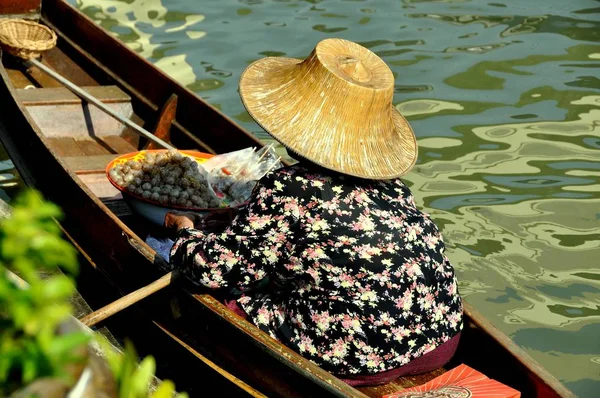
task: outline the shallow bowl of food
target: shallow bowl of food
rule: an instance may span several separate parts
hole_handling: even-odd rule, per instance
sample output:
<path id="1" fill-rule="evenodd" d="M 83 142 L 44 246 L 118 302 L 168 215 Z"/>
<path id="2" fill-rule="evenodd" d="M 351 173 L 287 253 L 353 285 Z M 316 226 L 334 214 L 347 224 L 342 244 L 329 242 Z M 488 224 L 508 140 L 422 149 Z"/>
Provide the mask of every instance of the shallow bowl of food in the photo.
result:
<path id="1" fill-rule="evenodd" d="M 133 211 L 154 223 L 159 225 L 163 224 L 166 213 L 170 211 L 190 211 L 202 214 L 207 214 L 218 209 L 229 207 L 220 201 L 209 187 L 201 164 L 212 157 L 212 154 L 193 151 L 143 150 L 122 155 L 112 160 L 106 167 L 106 174 L 109 181 L 115 188 L 122 192 L 124 200 L 129 204 Z"/>

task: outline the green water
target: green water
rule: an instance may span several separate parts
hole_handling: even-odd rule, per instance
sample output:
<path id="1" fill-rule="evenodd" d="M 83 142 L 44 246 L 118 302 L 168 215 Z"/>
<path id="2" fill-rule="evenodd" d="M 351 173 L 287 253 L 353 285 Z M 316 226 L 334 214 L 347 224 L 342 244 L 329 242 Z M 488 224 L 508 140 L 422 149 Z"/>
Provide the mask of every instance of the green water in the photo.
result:
<path id="1" fill-rule="evenodd" d="M 155 64 L 263 139 L 267 138 L 245 112 L 236 91 L 240 74 L 249 63 L 265 56 L 305 57 L 319 40 L 334 36 L 358 42 L 378 53 L 390 66 L 396 77 L 395 105 L 410 121 L 419 139 L 420 154 L 417 166 L 404 180 L 409 183 L 421 207 L 430 213 L 442 228 L 449 248 L 449 256 L 457 270 L 463 296 L 526 351 L 582 398 L 600 396 L 600 2 L 589 0 L 470 1 L 466 0 L 343 1 L 181 0 L 72 0 L 81 10 Z"/>

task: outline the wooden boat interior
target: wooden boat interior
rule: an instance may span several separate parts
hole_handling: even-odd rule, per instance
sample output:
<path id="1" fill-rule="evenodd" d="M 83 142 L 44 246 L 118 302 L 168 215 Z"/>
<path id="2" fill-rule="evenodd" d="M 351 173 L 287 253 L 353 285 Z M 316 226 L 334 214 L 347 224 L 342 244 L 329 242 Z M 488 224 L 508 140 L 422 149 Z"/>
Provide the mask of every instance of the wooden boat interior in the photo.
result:
<path id="1" fill-rule="evenodd" d="M 555 391 L 562 391 L 566 397 L 569 392 L 467 304 L 467 319 L 458 352 L 452 362 L 445 367 L 426 374 L 402 377 L 387 385 L 354 389 L 329 374 L 264 334 L 220 303 L 217 297 L 182 283 L 183 289 L 172 289 L 159 296 L 164 302 L 157 304 L 157 300 L 140 303 L 146 312 L 156 315 L 159 307 L 172 316 L 162 318 L 154 324 L 181 344 L 205 355 L 217 364 L 268 395 L 285 396 L 310 395 L 365 396 L 377 397 L 429 381 L 460 363 L 465 363 L 500 381 L 520 390 L 524 396 L 558 396 Z M 103 32 L 88 19 L 80 17 L 72 7 L 58 0 L 46 1 L 43 8 L 41 21 L 56 31 L 59 38 L 57 46 L 43 54 L 40 61 L 84 89 L 120 113 L 181 149 L 196 149 L 203 152 L 220 153 L 262 144 L 229 119 L 219 114 L 209 105 L 196 99 L 193 93 L 173 83 L 165 75 L 149 73 L 147 63 Z M 132 213 L 120 193 L 106 180 L 105 167 L 115 156 L 152 147 L 147 140 L 93 106 L 84 102 L 44 72 L 3 53 L 4 77 L 10 80 L 13 94 L 44 144 L 82 188 L 96 197 L 111 211 L 116 223 L 125 231 L 129 241 L 145 257 L 160 266 L 162 260 L 142 241 L 148 233 L 161 234 L 160 230 Z M 143 277 L 136 278 L 143 267 L 131 265 L 131 270 L 124 270 L 126 264 L 105 271 L 110 278 L 122 278 L 118 284 L 120 290 L 137 288 L 150 278 L 160 275 L 159 267 L 148 271 L 148 263 Z M 92 36 L 95 41 L 85 48 L 85 43 Z"/>

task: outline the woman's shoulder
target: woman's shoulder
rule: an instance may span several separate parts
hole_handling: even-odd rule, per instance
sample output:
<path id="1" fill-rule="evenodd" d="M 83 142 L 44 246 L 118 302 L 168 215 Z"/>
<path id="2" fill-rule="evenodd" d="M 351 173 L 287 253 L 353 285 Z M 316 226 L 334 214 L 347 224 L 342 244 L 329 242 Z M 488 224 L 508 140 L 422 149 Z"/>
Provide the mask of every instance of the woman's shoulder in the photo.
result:
<path id="1" fill-rule="evenodd" d="M 314 181 L 312 180 L 329 181 L 334 177 L 325 171 L 316 169 L 299 164 L 293 164 L 295 165 L 286 166 L 273 171 L 265 176 L 267 179 L 292 182 L 293 181 L 301 181 L 305 180 Z"/>
<path id="2" fill-rule="evenodd" d="M 299 164 L 283 167 L 273 171 L 265 176 L 259 183 L 262 186 L 267 189 L 271 189 L 283 195 L 287 195 L 297 197 L 313 197 L 311 196 L 322 197 L 320 191 L 325 190 L 329 190 L 332 185 L 335 184 L 335 177 L 306 166 Z"/>

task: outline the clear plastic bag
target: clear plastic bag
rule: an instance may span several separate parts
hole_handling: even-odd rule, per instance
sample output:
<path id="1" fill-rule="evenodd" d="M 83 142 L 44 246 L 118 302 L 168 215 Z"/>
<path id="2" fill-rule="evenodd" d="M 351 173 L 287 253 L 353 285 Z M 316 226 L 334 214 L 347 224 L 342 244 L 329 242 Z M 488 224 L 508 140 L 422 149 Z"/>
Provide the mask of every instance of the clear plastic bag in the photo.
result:
<path id="1" fill-rule="evenodd" d="M 249 198 L 258 181 L 269 172 L 282 167 L 281 158 L 274 151 L 271 144 L 258 150 L 254 148 L 248 148 L 241 150 L 215 156 L 208 160 L 202 164 L 207 173 L 207 180 L 209 188 L 224 205 L 229 206 L 237 206 L 246 202 Z"/>

